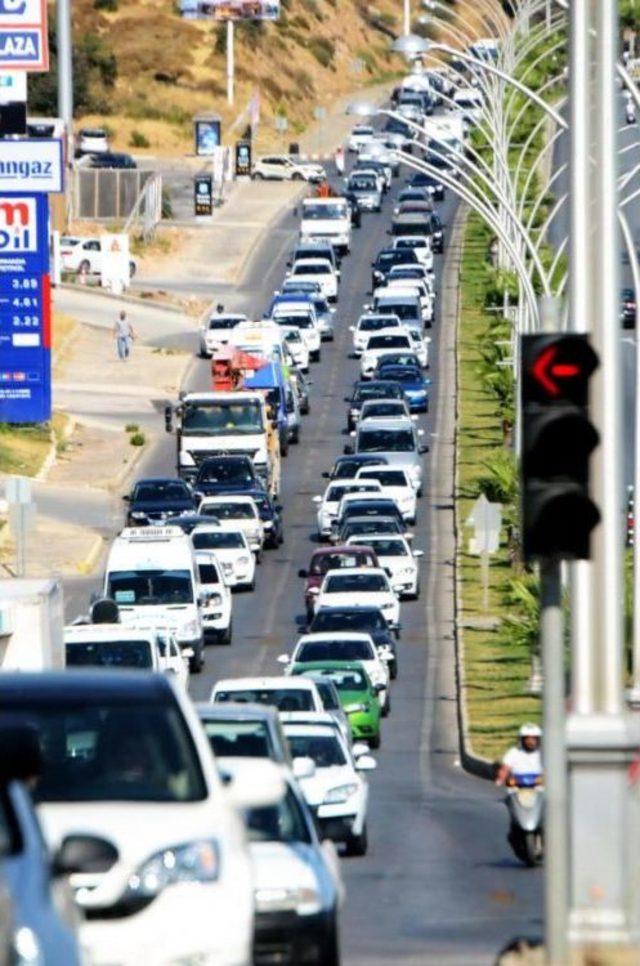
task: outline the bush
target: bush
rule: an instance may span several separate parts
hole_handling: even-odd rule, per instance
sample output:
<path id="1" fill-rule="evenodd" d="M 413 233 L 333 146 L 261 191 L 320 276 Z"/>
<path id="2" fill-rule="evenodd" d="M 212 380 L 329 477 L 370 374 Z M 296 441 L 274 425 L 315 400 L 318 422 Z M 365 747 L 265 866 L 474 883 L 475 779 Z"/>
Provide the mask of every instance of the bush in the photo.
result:
<path id="1" fill-rule="evenodd" d="M 146 438 L 143 432 L 137 432 L 132 434 L 129 441 L 132 446 L 139 447 L 143 446 L 146 442 Z"/>
<path id="2" fill-rule="evenodd" d="M 101 10 L 110 12 L 114 12 L 118 10 L 119 6 L 118 0 L 94 0 L 93 5 L 95 10 Z"/>
<path id="3" fill-rule="evenodd" d="M 150 147 L 150 143 L 146 136 L 141 132 L 134 129 L 131 133 L 129 140 L 129 146 L 135 148 L 146 148 Z"/>
<path id="4" fill-rule="evenodd" d="M 104 94 L 114 86 L 117 75 L 117 64 L 115 56 L 108 44 L 97 33 L 79 35 L 75 37 L 73 61 L 74 109 L 75 114 L 92 113 L 109 113 L 111 108 L 109 97 Z M 55 30 L 50 22 L 48 31 L 49 35 L 50 67 L 48 73 L 40 73 L 32 74 L 29 81 L 28 98 L 28 109 L 31 114 L 50 116 L 57 116 L 57 50 Z"/>
<path id="5" fill-rule="evenodd" d="M 323 67 L 328 68 L 333 62 L 335 54 L 335 43 L 327 38 L 318 37 L 312 38 L 308 41 L 308 49 L 315 58 Z"/>

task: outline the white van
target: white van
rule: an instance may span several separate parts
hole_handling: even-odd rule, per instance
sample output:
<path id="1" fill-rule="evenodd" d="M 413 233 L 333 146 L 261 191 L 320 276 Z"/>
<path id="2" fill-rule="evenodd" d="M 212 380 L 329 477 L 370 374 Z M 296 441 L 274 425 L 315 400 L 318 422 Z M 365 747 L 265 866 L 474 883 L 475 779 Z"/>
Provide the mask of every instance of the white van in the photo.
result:
<path id="1" fill-rule="evenodd" d="M 204 665 L 204 647 L 201 608 L 205 595 L 200 586 L 197 561 L 191 540 L 179 527 L 160 527 L 126 528 L 114 540 L 109 553 L 105 574 L 104 593 L 118 605 L 122 623 L 130 625 L 142 622 L 166 627 L 173 631 L 182 650 L 189 649 L 193 652 L 189 659 L 191 672 L 199 673 Z"/>
<path id="2" fill-rule="evenodd" d="M 188 681 L 188 658 L 193 655 L 191 651 L 181 652 L 175 637 L 171 632 L 153 627 L 143 628 L 117 624 L 84 624 L 67 626 L 64 631 L 66 668 L 99 668 L 142 671 L 174 674 L 185 687 Z"/>
<path id="3" fill-rule="evenodd" d="M 300 228 L 300 240 L 302 244 L 312 241 L 329 241 L 337 252 L 348 255 L 351 247 L 351 236 L 352 230 L 350 209 L 346 198 L 342 197 L 304 199 L 302 206 L 302 216 Z"/>

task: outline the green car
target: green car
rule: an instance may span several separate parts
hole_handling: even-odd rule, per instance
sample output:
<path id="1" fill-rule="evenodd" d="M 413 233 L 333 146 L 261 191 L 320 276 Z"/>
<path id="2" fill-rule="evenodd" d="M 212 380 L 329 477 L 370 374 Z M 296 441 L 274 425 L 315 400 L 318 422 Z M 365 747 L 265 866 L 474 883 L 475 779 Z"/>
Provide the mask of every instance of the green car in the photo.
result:
<path id="1" fill-rule="evenodd" d="M 307 673 L 324 674 L 331 678 L 338 692 L 342 706 L 349 718 L 353 739 L 366 741 L 373 748 L 379 748 L 381 739 L 380 734 L 381 711 L 378 695 L 382 685 L 373 685 L 361 662 L 320 661 L 314 662 L 294 663 L 288 673 L 300 675 Z"/>

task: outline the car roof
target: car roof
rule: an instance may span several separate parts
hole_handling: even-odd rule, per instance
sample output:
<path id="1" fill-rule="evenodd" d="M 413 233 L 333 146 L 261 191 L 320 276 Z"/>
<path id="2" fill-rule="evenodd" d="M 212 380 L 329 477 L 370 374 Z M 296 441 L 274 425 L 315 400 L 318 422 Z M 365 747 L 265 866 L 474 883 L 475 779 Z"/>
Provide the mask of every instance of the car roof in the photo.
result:
<path id="1" fill-rule="evenodd" d="M 317 642 L 328 640 L 333 641 L 337 632 L 333 631 L 327 631 L 325 632 L 310 632 L 301 636 L 297 642 L 296 649 L 300 644 Z M 368 632 L 348 631 L 340 632 L 341 639 L 355 641 L 365 639 L 371 642 L 371 638 Z M 352 569 L 347 570 L 345 569 L 338 571 L 328 571 L 329 574 L 339 573 L 352 572 Z M 370 567 L 367 572 L 380 572 Z M 359 568 L 352 568 L 356 569 L 360 572 Z"/>
<path id="2" fill-rule="evenodd" d="M 227 720 L 239 720 L 256 721 L 261 720 L 273 722 L 278 722 L 278 710 L 272 706 L 259 704 L 227 702 L 223 703 L 206 703 L 202 702 L 195 705 L 198 716 L 203 720 L 212 720 L 216 719 Z"/>
<path id="3" fill-rule="evenodd" d="M 396 418 L 390 418 L 378 419 L 374 418 L 366 421 L 366 430 L 364 425 L 358 430 L 368 432 L 378 430 L 399 430 L 414 429 L 414 422 L 408 417 L 398 417 Z"/>
<path id="4" fill-rule="evenodd" d="M 380 608 L 372 603 L 367 602 L 362 604 L 355 604 L 351 605 L 347 604 L 342 605 L 322 604 L 315 613 L 316 617 L 320 612 L 326 613 L 360 613 L 363 611 L 374 611 L 381 614 Z"/>
<path id="5" fill-rule="evenodd" d="M 353 553 L 353 548 L 345 544 L 330 547 L 326 547 L 314 550 L 311 560 L 330 555 L 345 553 L 343 554 Z M 364 546 L 360 549 L 366 549 Z"/>
<path id="6" fill-rule="evenodd" d="M 200 505 L 205 504 L 209 505 L 217 503 L 241 503 L 255 505 L 254 497 L 248 493 L 238 493 L 222 494 L 218 494 L 204 495 Z"/>
<path id="7" fill-rule="evenodd" d="M 134 482 L 133 487 L 135 487 L 141 484 L 158 484 L 173 483 L 171 484 L 179 483 L 187 487 L 188 490 L 188 485 L 183 480 L 178 477 L 142 477 Z"/>
<path id="8" fill-rule="evenodd" d="M 243 677 L 224 679 L 215 682 L 214 689 L 218 690 L 236 691 L 251 689 L 277 690 L 294 688 L 295 684 L 291 682 L 290 678 L 283 676 L 267 676 L 263 677 Z M 308 690 L 314 690 L 313 682 L 309 682 Z"/>
<path id="9" fill-rule="evenodd" d="M 60 700 L 65 702 L 89 704 L 108 698 L 114 698 L 128 702 L 153 702 L 159 700 L 166 702 L 172 695 L 172 689 L 167 676 L 101 668 L 95 671 L 79 670 L 70 673 L 66 671 L 53 671 L 23 672 L 3 671 L 0 677 L 0 687 L 1 703 L 5 706 L 23 705 L 27 708 L 32 701 L 51 701 Z"/>
<path id="10" fill-rule="evenodd" d="M 299 724 L 304 725 L 308 724 L 313 725 L 321 725 L 340 730 L 340 725 L 333 715 L 326 711 L 294 711 L 292 712 L 280 712 L 280 719 L 283 726 L 288 724 L 293 725 Z"/>
<path id="11" fill-rule="evenodd" d="M 325 580 L 330 577 L 338 576 L 342 577 L 354 575 L 365 575 L 369 576 L 373 575 L 388 576 L 386 572 L 383 568 L 367 567 L 355 567 L 351 568 L 340 568 L 327 571 L 325 575 Z"/>

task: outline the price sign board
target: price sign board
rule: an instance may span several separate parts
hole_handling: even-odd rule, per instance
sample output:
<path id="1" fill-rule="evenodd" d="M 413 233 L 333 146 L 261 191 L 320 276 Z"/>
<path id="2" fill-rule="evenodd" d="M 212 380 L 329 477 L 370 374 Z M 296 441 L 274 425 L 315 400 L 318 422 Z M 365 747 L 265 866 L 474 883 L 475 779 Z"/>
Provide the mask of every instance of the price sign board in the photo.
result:
<path id="1" fill-rule="evenodd" d="M 197 175 L 194 180 L 194 211 L 196 217 L 211 216 L 213 212 L 213 180 L 211 175 Z"/>
<path id="2" fill-rule="evenodd" d="M 51 387 L 50 364 L 51 338 L 51 308 L 48 241 L 48 199 L 44 194 L 5 194 L 0 196 L 0 421 L 11 423 L 39 422 L 48 421 L 51 416 Z"/>
<path id="3" fill-rule="evenodd" d="M 0 68 L 13 71 L 44 72 L 48 71 L 47 0 L 0 0 Z"/>

